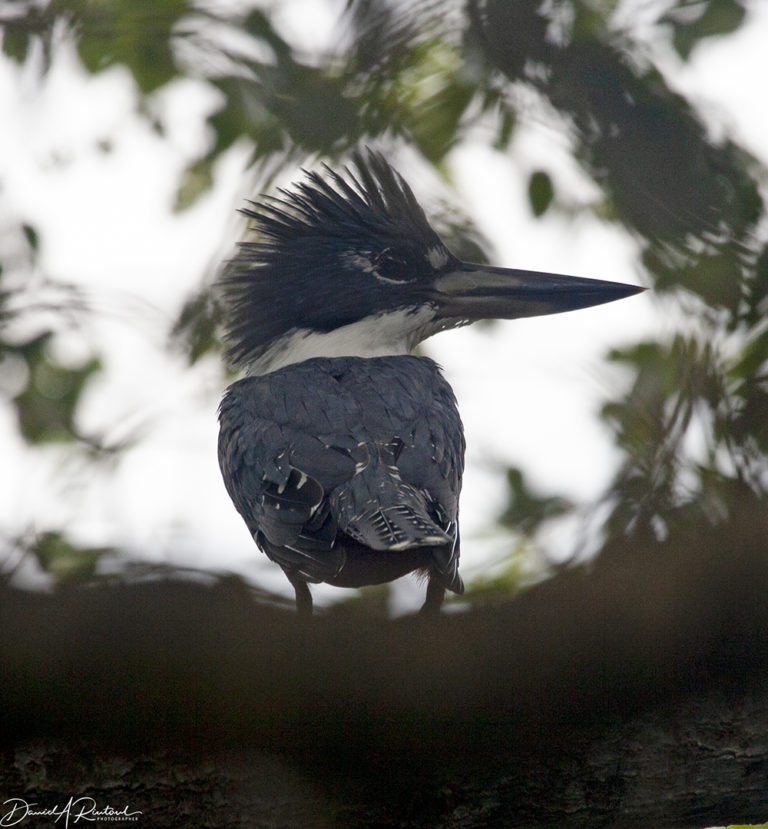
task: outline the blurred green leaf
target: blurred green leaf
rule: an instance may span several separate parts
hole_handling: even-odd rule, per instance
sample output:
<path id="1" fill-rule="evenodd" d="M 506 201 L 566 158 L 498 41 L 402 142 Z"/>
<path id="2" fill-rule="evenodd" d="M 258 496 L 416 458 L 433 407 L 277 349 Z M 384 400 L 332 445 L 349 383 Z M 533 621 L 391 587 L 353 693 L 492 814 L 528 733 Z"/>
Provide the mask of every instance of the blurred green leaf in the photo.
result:
<path id="1" fill-rule="evenodd" d="M 526 575 L 525 563 L 526 555 L 526 547 L 521 545 L 506 556 L 503 565 L 498 568 L 490 568 L 493 573 L 477 575 L 468 580 L 465 593 L 460 600 L 487 604 L 496 601 L 507 601 L 510 596 L 519 591 Z"/>
<path id="2" fill-rule="evenodd" d="M 732 417 L 732 391 L 726 379 L 725 364 L 719 351 L 710 342 L 701 342 L 697 337 L 677 335 L 668 343 L 646 342 L 630 348 L 611 352 L 610 359 L 633 368 L 634 380 L 628 393 L 604 405 L 602 415 L 624 453 L 624 463 L 612 487 L 617 499 L 610 523 L 616 532 L 623 532 L 637 520 L 646 525 L 675 511 L 684 503 L 701 497 L 707 468 L 687 451 L 692 431 L 696 431 L 700 444 L 699 454 L 705 450 L 708 462 L 717 463 L 721 423 L 730 422 Z"/>
<path id="3" fill-rule="evenodd" d="M 31 41 L 30 32 L 21 27 L 6 23 L 2 30 L 2 50 L 5 55 L 17 63 L 22 64 L 26 61 Z"/>
<path id="4" fill-rule="evenodd" d="M 66 442 L 77 440 L 78 434 L 74 422 L 77 407 L 88 379 L 101 369 L 99 358 L 93 358 L 76 367 L 63 366 L 54 360 L 49 349 L 52 334 L 45 333 L 29 341 L 13 347 L 14 352 L 23 356 L 29 368 L 29 380 L 26 388 L 14 398 L 13 403 L 16 409 L 21 434 L 29 443 Z"/>
<path id="5" fill-rule="evenodd" d="M 528 194 L 529 200 L 533 212 L 536 217 L 540 217 L 550 206 L 554 197 L 554 188 L 550 177 L 545 171 L 536 171 L 529 177 Z"/>
<path id="6" fill-rule="evenodd" d="M 461 137 L 459 127 L 462 117 L 473 97 L 473 89 L 453 83 L 448 83 L 413 109 L 408 121 L 414 141 L 427 159 L 436 164 L 449 152 L 451 148 Z"/>
<path id="7" fill-rule="evenodd" d="M 750 382 L 743 385 L 740 389 L 742 403 L 732 418 L 727 422 L 726 427 L 721 433 L 722 439 L 735 439 L 744 444 L 754 441 L 756 448 L 768 457 L 768 377 L 761 382 Z"/>
<path id="8" fill-rule="evenodd" d="M 181 18 L 194 9 L 186 0 L 155 0 L 151 3 L 142 3 L 131 0 L 111 0 L 105 3 L 94 0 L 56 0 L 51 6 L 55 12 L 69 17 L 73 22 L 77 37 L 78 53 L 87 70 L 94 74 L 115 65 L 123 65 L 130 71 L 143 95 L 151 93 L 178 75 L 173 53 L 172 38 L 174 28 Z"/>
<path id="9" fill-rule="evenodd" d="M 74 544 L 61 532 L 45 532 L 40 535 L 28 549 L 36 558 L 43 570 L 54 578 L 60 584 L 85 581 L 93 577 L 99 561 L 103 555 L 113 552 L 111 547 L 82 547 Z"/>
<path id="10" fill-rule="evenodd" d="M 507 480 L 509 504 L 500 517 L 500 523 L 504 526 L 519 532 L 533 534 L 543 522 L 563 515 L 570 511 L 574 505 L 570 500 L 559 496 L 540 496 L 532 490 L 525 479 L 523 472 L 517 468 L 509 468 L 506 474 Z"/>
<path id="11" fill-rule="evenodd" d="M 499 126 L 498 133 L 493 145 L 496 150 L 503 151 L 508 151 L 511 142 L 516 121 L 514 113 L 509 108 L 505 108 L 500 111 L 499 118 Z"/>
<path id="12" fill-rule="evenodd" d="M 203 290 L 195 294 L 186 301 L 175 323 L 171 333 L 171 341 L 182 350 L 192 365 L 208 352 L 220 350 L 221 346 L 220 339 L 217 335 L 222 313 L 220 306 L 212 297 L 210 288 L 206 286 Z"/>
<path id="13" fill-rule="evenodd" d="M 423 155 L 437 165 L 455 143 L 461 138 L 461 124 L 463 116 L 474 96 L 476 89 L 463 75 L 461 57 L 455 48 L 442 38 L 420 42 L 412 52 L 409 65 L 404 68 L 395 91 L 399 101 L 398 109 L 404 123 Z"/>
<path id="14" fill-rule="evenodd" d="M 743 3 L 738 0 L 697 0 L 697 2 L 686 2 L 680 3 L 661 18 L 660 22 L 670 24 L 673 30 L 673 46 L 683 60 L 688 60 L 692 51 L 703 38 L 726 35 L 734 32 L 744 23 L 746 12 Z"/>
<path id="15" fill-rule="evenodd" d="M 759 325 L 768 315 L 768 244 L 762 248 L 755 261 L 754 267 L 745 285 L 746 291 L 747 310 L 744 316 L 744 323 L 753 326 Z"/>
<path id="16" fill-rule="evenodd" d="M 737 360 L 730 371 L 730 375 L 743 380 L 764 372 L 768 362 L 768 328 L 764 324 L 745 343 Z"/>
<path id="17" fill-rule="evenodd" d="M 37 252 L 39 248 L 39 235 L 37 229 L 28 224 L 22 224 L 22 231 L 29 245 L 33 252 Z"/>
<path id="18" fill-rule="evenodd" d="M 257 147 L 257 155 L 267 156 L 282 149 L 287 142 L 279 121 L 259 98 L 256 87 L 252 82 L 229 76 L 217 79 L 213 83 L 223 96 L 223 102 L 220 108 L 209 117 L 208 124 L 215 134 L 214 147 L 207 156 L 207 160 L 213 159 L 228 149 L 238 140 L 250 134 Z"/>
<path id="19" fill-rule="evenodd" d="M 177 192 L 173 208 L 174 212 L 181 212 L 188 209 L 194 205 L 202 195 L 209 191 L 213 184 L 213 163 L 208 157 L 197 161 L 187 166 L 183 173 Z"/>

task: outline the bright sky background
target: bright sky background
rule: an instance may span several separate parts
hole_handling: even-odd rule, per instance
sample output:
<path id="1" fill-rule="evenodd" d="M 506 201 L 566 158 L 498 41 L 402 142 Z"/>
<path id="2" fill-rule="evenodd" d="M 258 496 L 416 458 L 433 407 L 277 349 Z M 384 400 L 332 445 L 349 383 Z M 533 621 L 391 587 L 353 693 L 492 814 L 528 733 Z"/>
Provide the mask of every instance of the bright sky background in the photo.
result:
<path id="1" fill-rule="evenodd" d="M 207 263 L 228 256 L 238 226 L 232 210 L 251 193 L 243 169 L 244 153 L 236 149 L 217 167 L 215 188 L 187 213 L 169 216 L 179 173 L 205 139 L 199 114 L 211 106 L 212 96 L 191 81 L 159 94 L 170 110 L 168 139 L 161 140 L 133 114 L 133 90 L 127 74 L 114 70 L 94 79 L 79 68 L 73 53 L 63 52 L 45 82 L 0 60 L 0 194 L 23 218 L 41 229 L 44 271 L 83 287 L 100 313 L 86 333 L 62 336 L 61 351 L 76 360 L 97 346 L 107 351 L 107 369 L 89 385 L 80 415 L 82 426 L 117 440 L 139 430 L 144 439 L 119 464 L 85 480 L 56 450 L 29 450 L 18 437 L 10 405 L 0 405 L 0 527 L 4 533 L 67 526 L 77 540 L 91 544 L 118 544 L 167 563 L 236 570 L 271 588 L 293 593 L 280 571 L 258 552 L 224 491 L 216 461 L 216 407 L 223 389 L 213 360 L 191 370 L 165 350 L 165 335 L 183 299 L 196 288 Z M 599 355 L 651 333 L 673 329 L 671 312 L 647 295 L 571 314 L 499 324 L 489 332 L 467 329 L 438 336 L 427 343 L 427 352 L 442 364 L 459 400 L 469 444 L 462 507 L 462 573 L 469 578 L 506 547 L 488 532 L 505 499 L 500 474 L 506 464 L 522 465 L 535 485 L 587 502 L 602 493 L 618 459 L 596 416 L 600 403 L 627 379 L 600 364 Z M 449 158 L 461 197 L 495 247 L 495 264 L 637 283 L 643 280 L 634 265 L 635 243 L 617 229 L 584 216 L 576 220 L 555 213 L 542 222 L 531 218 L 526 195 L 527 175 L 541 166 L 556 171 L 556 185 L 569 200 L 589 200 L 595 191 L 568 157 L 566 139 L 548 123 L 525 123 L 518 133 L 511 158 L 487 149 L 481 130 Z M 667 54 L 662 59 L 673 84 L 698 102 L 716 132 L 726 130 L 768 164 L 768 111 L 761 79 L 768 77 L 768 3 L 754 3 L 748 24 L 735 36 L 703 44 L 686 67 Z M 320 0 L 284 3 L 285 27 L 296 27 L 300 37 L 331 35 Z M 552 532 L 548 542 L 554 556 L 570 555 L 582 530 L 571 523 Z M 421 588 L 406 579 L 397 584 L 397 607 L 419 606 Z M 405 154 L 403 170 L 418 196 L 428 196 L 434 183 L 413 174 Z M 312 590 L 322 603 L 338 592 L 320 585 Z M 94 151 L 104 138 L 114 143 L 109 154 Z"/>

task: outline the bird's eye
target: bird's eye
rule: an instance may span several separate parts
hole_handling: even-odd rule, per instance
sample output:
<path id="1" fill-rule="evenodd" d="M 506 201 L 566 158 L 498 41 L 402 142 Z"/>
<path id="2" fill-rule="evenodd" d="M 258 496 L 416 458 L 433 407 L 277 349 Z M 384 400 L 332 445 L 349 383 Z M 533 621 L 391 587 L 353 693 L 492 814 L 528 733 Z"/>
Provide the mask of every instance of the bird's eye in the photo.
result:
<path id="1" fill-rule="evenodd" d="M 383 281 L 395 283 L 404 283 L 410 281 L 413 277 L 411 271 L 411 267 L 405 257 L 397 253 L 390 248 L 387 248 L 376 257 L 375 270 L 376 276 Z"/>

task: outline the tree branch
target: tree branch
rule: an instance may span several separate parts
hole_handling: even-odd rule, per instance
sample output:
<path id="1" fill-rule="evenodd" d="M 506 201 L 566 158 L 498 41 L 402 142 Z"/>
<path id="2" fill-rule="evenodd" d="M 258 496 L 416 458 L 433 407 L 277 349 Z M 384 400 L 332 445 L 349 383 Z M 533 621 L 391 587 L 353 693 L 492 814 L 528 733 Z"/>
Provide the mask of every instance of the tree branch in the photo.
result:
<path id="1" fill-rule="evenodd" d="M 142 809 L 153 827 L 176 825 L 182 802 L 187 825 L 252 826 L 260 813 L 283 816 L 269 825 L 620 826 L 695 826 L 764 820 L 768 814 L 768 607 L 767 518 L 753 503 L 726 527 L 701 526 L 698 533 L 659 544 L 645 540 L 608 548 L 594 564 L 570 569 L 508 601 L 438 618 L 387 620 L 365 612 L 365 607 L 337 608 L 302 625 L 288 610 L 255 604 L 242 582 L 224 581 L 211 588 L 191 583 L 163 582 L 36 595 L 6 590 L 0 616 L 3 675 L 0 703 L 6 758 L 3 792 L 33 792 L 41 803 L 77 790 Z"/>

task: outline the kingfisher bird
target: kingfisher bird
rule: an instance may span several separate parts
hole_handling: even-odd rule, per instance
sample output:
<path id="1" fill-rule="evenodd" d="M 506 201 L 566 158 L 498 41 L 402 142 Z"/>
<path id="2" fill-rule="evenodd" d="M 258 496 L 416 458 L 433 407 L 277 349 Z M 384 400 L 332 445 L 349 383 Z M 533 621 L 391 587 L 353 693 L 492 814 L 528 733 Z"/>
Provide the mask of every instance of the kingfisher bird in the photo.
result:
<path id="1" fill-rule="evenodd" d="M 597 305 L 638 293 L 642 288 L 614 282 L 465 263 L 454 256 L 433 229 L 408 184 L 378 151 L 355 150 L 350 167 L 307 172 L 300 184 L 254 203 L 242 211 L 253 223 L 256 239 L 242 244 L 220 280 L 227 313 L 228 358 L 248 375 L 228 386 L 220 406 L 219 463 L 227 491 L 258 547 L 282 568 L 294 589 L 299 615 L 312 614 L 311 582 L 351 587 L 383 583 L 415 571 L 428 579 L 422 613 L 439 612 L 446 591 L 464 593 L 460 571 L 459 501 L 466 443 L 454 393 L 434 360 L 409 353 L 431 335 L 489 318 L 509 319 L 555 313 Z"/>

